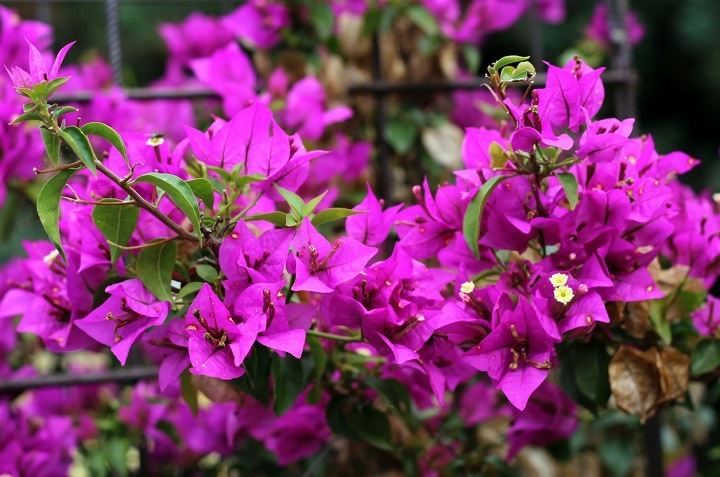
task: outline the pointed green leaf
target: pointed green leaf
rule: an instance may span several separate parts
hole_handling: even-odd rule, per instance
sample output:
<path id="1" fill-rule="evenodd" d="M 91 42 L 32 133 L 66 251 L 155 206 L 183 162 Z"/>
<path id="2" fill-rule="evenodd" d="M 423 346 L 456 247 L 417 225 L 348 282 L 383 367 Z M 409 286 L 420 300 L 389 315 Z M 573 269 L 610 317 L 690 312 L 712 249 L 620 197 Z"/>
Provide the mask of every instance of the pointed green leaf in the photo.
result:
<path id="1" fill-rule="evenodd" d="M 501 70 L 505 66 L 524 61 L 529 60 L 530 56 L 524 56 L 510 55 L 502 58 L 493 63 L 489 69 L 489 71 L 491 67 L 496 72 Z"/>
<path id="2" fill-rule="evenodd" d="M 70 79 L 69 75 L 68 77 L 60 77 L 56 78 L 48 83 L 46 89 L 45 94 L 48 99 L 53 93 Z"/>
<path id="3" fill-rule="evenodd" d="M 426 8 L 418 4 L 410 5 L 405 11 L 405 13 L 409 19 L 424 31 L 427 35 L 432 36 L 438 35 L 440 33 L 440 29 L 436 19 Z"/>
<path id="4" fill-rule="evenodd" d="M 59 219 L 59 208 L 62 192 L 67 182 L 78 169 L 66 169 L 59 172 L 45 183 L 38 197 L 37 204 L 37 212 L 42 225 L 50 240 L 58 251 L 63 260 L 67 262 L 66 257 L 62 248 L 58 223 Z"/>
<path id="5" fill-rule="evenodd" d="M 55 109 L 52 114 L 52 117 L 56 120 L 61 116 L 65 114 L 73 112 L 77 112 L 78 110 L 77 108 L 70 106 L 64 106 Z"/>
<path id="6" fill-rule="evenodd" d="M 190 409 L 194 417 L 197 417 L 198 413 L 198 393 L 196 388 L 192 382 L 190 372 L 186 368 L 182 373 L 180 377 L 181 385 L 181 395 Z"/>
<path id="7" fill-rule="evenodd" d="M 172 201 L 188 218 L 193 226 L 202 245 L 202 231 L 200 227 L 200 213 L 198 203 L 192 188 L 184 181 L 178 177 L 170 174 L 153 172 L 144 174 L 137 178 L 133 183 L 149 183 L 164 191 Z"/>
<path id="8" fill-rule="evenodd" d="M 250 175 L 240 176 L 235 180 L 235 186 L 239 189 L 243 187 L 248 184 L 256 182 L 260 182 L 266 179 L 266 176 L 262 174 L 254 174 Z"/>
<path id="9" fill-rule="evenodd" d="M 364 440 L 370 444 L 381 449 L 392 450 L 392 433 L 390 423 L 387 415 L 370 405 L 364 404 L 352 407 L 350 418 L 350 423 L 353 430 Z"/>
<path id="10" fill-rule="evenodd" d="M 290 409 L 303 391 L 305 382 L 303 365 L 301 360 L 288 355 L 284 358 L 281 358 L 277 355 L 273 355 L 272 364 L 273 389 L 274 391 L 273 410 L 276 415 L 282 415 Z"/>
<path id="11" fill-rule="evenodd" d="M 578 203 L 578 184 L 576 176 L 574 174 L 567 172 L 564 172 L 556 174 L 561 183 L 564 190 L 567 198 L 570 205 L 572 211 Z"/>
<path id="12" fill-rule="evenodd" d="M 177 257 L 178 247 L 176 241 L 171 241 L 143 248 L 138 257 L 136 263 L 136 269 L 138 277 L 147 289 L 159 299 L 165 301 L 172 301 L 171 288 L 172 271 Z M 157 239 L 150 242 L 150 244 L 161 240 Z"/>
<path id="13" fill-rule="evenodd" d="M 277 211 L 275 212 L 260 214 L 253 215 L 242 218 L 246 221 L 253 221 L 262 220 L 270 222 L 280 227 L 286 227 L 286 218 L 289 215 L 282 212 Z"/>
<path id="14" fill-rule="evenodd" d="M 214 206 L 214 196 L 212 183 L 208 179 L 202 178 L 198 178 L 196 179 L 188 180 L 187 182 L 196 197 L 197 197 L 206 205 L 207 209 L 212 210 Z"/>
<path id="15" fill-rule="evenodd" d="M 231 182 L 232 178 L 230 172 L 229 172 L 223 168 L 216 166 L 207 165 L 207 168 L 212 171 L 218 174 L 221 178 L 227 182 Z"/>
<path id="16" fill-rule="evenodd" d="M 482 186 L 472 199 L 466 210 L 463 222 L 463 233 L 464 237 L 475 257 L 479 258 L 479 249 L 478 245 L 480 229 L 480 223 L 484 207 L 492 191 L 503 181 L 511 177 L 507 175 L 499 175 L 491 178 L 486 182 Z"/>
<path id="17" fill-rule="evenodd" d="M 139 215 L 139 208 L 133 205 L 97 205 L 93 208 L 92 215 L 93 222 L 109 243 L 111 258 L 111 262 L 115 263 L 122 253 L 122 249 L 114 245 L 127 246 L 128 243 L 136 227 Z M 113 199 L 102 199 L 100 203 L 121 203 L 121 201 Z"/>
<path id="18" fill-rule="evenodd" d="M 57 133 L 63 141 L 67 143 L 81 162 L 90 170 L 95 177 L 97 177 L 97 173 L 95 163 L 95 156 L 90 143 L 86 135 L 78 128 L 74 126 L 69 126 L 65 128 L 58 130 Z"/>
<path id="19" fill-rule="evenodd" d="M 329 39 L 332 35 L 335 18 L 330 4 L 323 2 L 311 2 L 309 10 L 309 18 L 320 40 L 325 41 Z"/>
<path id="20" fill-rule="evenodd" d="M 297 213 L 298 217 L 302 217 L 302 212 L 304 208 L 305 204 L 301 197 L 293 192 L 274 184 L 275 187 L 280 194 L 287 202 L 293 210 Z"/>
<path id="21" fill-rule="evenodd" d="M 93 135 L 106 140 L 119 151 L 125 160 L 126 164 L 130 165 L 124 142 L 119 133 L 109 126 L 100 122 L 89 122 L 82 126 L 81 129 L 86 135 Z"/>
<path id="22" fill-rule="evenodd" d="M 13 120 L 9 123 L 12 125 L 18 124 L 22 122 L 29 121 L 42 121 L 42 117 L 36 113 L 31 112 L 27 112 L 18 116 Z"/>
<path id="23" fill-rule="evenodd" d="M 313 212 L 317 206 L 322 200 L 328 192 L 327 190 L 320 195 L 312 199 L 306 204 L 304 206 L 302 210 L 302 217 L 306 217 L 313 213 Z"/>
<path id="24" fill-rule="evenodd" d="M 315 387 L 309 397 L 312 402 L 317 403 L 322 395 L 322 390 L 321 381 L 327 365 L 327 355 L 322 345 L 317 337 L 308 335 L 305 340 L 309 346 L 314 363 L 315 379 Z"/>
<path id="25" fill-rule="evenodd" d="M 209 265 L 205 264 L 196 265 L 196 272 L 199 277 L 205 281 L 212 284 L 218 277 L 218 271 L 213 267 Z"/>
<path id="26" fill-rule="evenodd" d="M 319 212 L 311 219 L 311 223 L 316 227 L 328 222 L 329 222 L 345 218 L 350 216 L 359 214 L 364 212 L 362 212 L 344 208 L 329 208 L 323 210 Z"/>
<path id="27" fill-rule="evenodd" d="M 176 296 L 178 299 L 183 298 L 188 295 L 195 293 L 200 290 L 204 282 L 190 282 L 184 286 L 177 292 Z"/>
<path id="28" fill-rule="evenodd" d="M 59 161 L 61 141 L 59 137 L 51 132 L 47 129 L 41 126 L 40 130 L 42 139 L 47 153 L 54 165 L 57 165 Z"/>
<path id="29" fill-rule="evenodd" d="M 691 371 L 693 375 L 700 375 L 715 370 L 720 364 L 720 343 L 713 340 L 703 339 L 697 343 L 697 344 L 691 355 Z"/>

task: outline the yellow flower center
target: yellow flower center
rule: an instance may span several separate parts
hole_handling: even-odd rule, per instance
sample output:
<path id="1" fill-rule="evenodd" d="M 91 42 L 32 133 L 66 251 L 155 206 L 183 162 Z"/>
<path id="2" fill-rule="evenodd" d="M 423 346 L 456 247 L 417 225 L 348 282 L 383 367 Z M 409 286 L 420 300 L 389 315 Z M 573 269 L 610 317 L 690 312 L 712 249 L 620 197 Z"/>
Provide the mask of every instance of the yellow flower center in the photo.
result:
<path id="1" fill-rule="evenodd" d="M 570 287 L 565 285 L 562 285 L 555 288 L 554 293 L 554 298 L 560 303 L 567 305 L 574 297 L 573 291 Z"/>
<path id="2" fill-rule="evenodd" d="M 552 285 L 556 288 L 561 286 L 565 286 L 567 284 L 568 276 L 568 275 L 561 273 L 554 273 L 549 279 Z"/>
<path id="3" fill-rule="evenodd" d="M 463 293 L 468 294 L 473 292 L 475 288 L 475 286 L 474 282 L 470 281 L 466 282 L 465 282 L 461 285 L 460 290 Z"/>

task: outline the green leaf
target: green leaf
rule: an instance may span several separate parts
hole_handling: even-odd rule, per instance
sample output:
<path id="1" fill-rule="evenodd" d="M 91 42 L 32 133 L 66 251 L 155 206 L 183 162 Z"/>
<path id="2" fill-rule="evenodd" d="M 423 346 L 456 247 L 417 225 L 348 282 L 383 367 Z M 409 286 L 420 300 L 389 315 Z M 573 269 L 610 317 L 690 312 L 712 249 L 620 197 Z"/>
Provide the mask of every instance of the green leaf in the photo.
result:
<path id="1" fill-rule="evenodd" d="M 650 303 L 650 321 L 653 329 L 661 338 L 665 343 L 670 344 L 672 343 L 672 333 L 670 325 L 666 317 L 666 312 L 664 300 L 652 300 Z"/>
<path id="2" fill-rule="evenodd" d="M 382 18 L 383 10 L 377 7 L 370 7 L 365 14 L 363 19 L 362 32 L 363 36 L 371 36 L 379 30 L 380 23 Z"/>
<path id="3" fill-rule="evenodd" d="M 331 7 L 328 3 L 322 2 L 312 2 L 309 11 L 309 18 L 319 38 L 323 41 L 329 40 L 333 32 L 334 20 L 334 15 Z"/>
<path id="4" fill-rule="evenodd" d="M 390 423 L 386 414 L 367 404 L 362 404 L 351 409 L 350 422 L 353 429 L 363 440 L 372 445 L 381 449 L 388 450 L 392 450 L 392 433 Z"/>
<path id="5" fill-rule="evenodd" d="M 435 18 L 427 9 L 420 5 L 415 4 L 408 7 L 405 11 L 405 13 L 409 19 L 423 30 L 427 35 L 432 36 L 438 35 L 440 31 L 438 24 Z"/>
<path id="6" fill-rule="evenodd" d="M 38 197 L 36 206 L 38 215 L 42 225 L 50 240 L 58 251 L 63 260 L 67 262 L 64 252 L 61 245 L 59 228 L 58 224 L 59 218 L 59 207 L 63 189 L 72 175 L 78 170 L 76 169 L 66 169 L 59 172 L 45 183 Z"/>
<path id="7" fill-rule="evenodd" d="M 345 218 L 350 216 L 359 214 L 364 212 L 343 208 L 329 208 L 323 210 L 319 212 L 311 219 L 311 223 L 316 227 L 329 222 Z"/>
<path id="8" fill-rule="evenodd" d="M 351 425 L 349 417 L 351 401 L 349 397 L 342 395 L 335 395 L 329 402 L 326 408 L 326 419 L 333 433 L 345 438 L 357 441 L 359 437 Z"/>
<path id="9" fill-rule="evenodd" d="M 401 121 L 396 119 L 389 121 L 383 133 L 385 139 L 397 153 L 402 154 L 408 153 L 416 141 L 418 134 L 415 124 L 409 121 Z"/>
<path id="10" fill-rule="evenodd" d="M 232 381 L 233 385 L 246 392 L 262 404 L 267 407 L 270 401 L 270 377 L 272 361 L 272 357 L 270 351 L 266 348 L 256 343 L 253 347 L 251 354 L 247 356 L 243 363 L 246 372 L 243 376 Z"/>
<path id="11" fill-rule="evenodd" d="M 208 179 L 202 178 L 198 178 L 196 179 L 188 180 L 187 183 L 193 191 L 194 195 L 200 199 L 210 211 L 214 208 L 214 195 L 212 183 Z"/>
<path id="12" fill-rule="evenodd" d="M 612 477 L 624 477 L 629 475 L 637 459 L 635 452 L 633 442 L 628 436 L 617 436 L 609 436 L 603 439 L 600 443 L 598 453 L 602 462 L 610 471 Z"/>
<path id="13" fill-rule="evenodd" d="M 111 258 L 111 262 L 115 263 L 122 253 L 122 249 L 114 245 L 127 246 L 128 243 L 137 225 L 139 214 L 139 208 L 129 204 L 127 205 L 97 205 L 93 208 L 92 215 L 93 222 L 109 243 Z M 114 199 L 101 199 L 100 203 L 122 203 L 121 201 Z"/>
<path id="14" fill-rule="evenodd" d="M 38 114 L 33 112 L 27 112 L 18 116 L 9 123 L 12 125 L 18 124 L 26 121 L 42 121 L 42 117 Z"/>
<path id="15" fill-rule="evenodd" d="M 198 203 L 193 191 L 189 184 L 176 176 L 164 173 L 153 172 L 144 174 L 137 178 L 134 183 L 142 182 L 152 184 L 166 193 L 172 201 L 188 218 L 193 226 L 202 246 L 202 231 L 200 225 L 200 213 Z"/>
<path id="16" fill-rule="evenodd" d="M 177 257 L 178 247 L 176 241 L 171 241 L 143 248 L 138 257 L 136 263 L 136 270 L 138 276 L 146 288 L 160 300 L 165 301 L 172 301 L 171 288 L 171 281 L 173 268 Z M 162 240 L 157 239 L 150 242 L 149 245 Z"/>
<path id="17" fill-rule="evenodd" d="M 611 358 L 602 342 L 598 341 L 591 341 L 580 346 L 573 346 L 574 365 L 577 372 L 575 376 L 578 388 L 585 395 L 599 406 L 604 406 L 609 398 L 611 393 L 608 370 Z"/>
<path id="18" fill-rule="evenodd" d="M 491 166 L 493 169 L 498 168 L 503 168 L 506 164 L 508 160 L 507 156 L 505 155 L 505 151 L 502 146 L 498 143 L 493 141 L 490 145 L 488 149 L 491 159 Z"/>
<path id="19" fill-rule="evenodd" d="M 202 282 L 190 282 L 184 286 L 177 292 L 176 296 L 178 299 L 183 298 L 188 295 L 195 293 L 200 290 L 203 284 Z"/>
<path id="20" fill-rule="evenodd" d="M 492 191 L 503 181 L 511 177 L 507 175 L 499 175 L 491 178 L 486 182 L 482 186 L 472 199 L 467 208 L 463 221 L 463 233 L 464 237 L 475 257 L 479 258 L 479 249 L 478 245 L 481 219 L 484 207 Z"/>
<path id="21" fill-rule="evenodd" d="M 52 114 L 52 117 L 56 120 L 61 116 L 65 114 L 73 112 L 77 112 L 78 110 L 77 108 L 70 106 L 64 106 L 55 109 Z"/>
<path id="22" fill-rule="evenodd" d="M 328 192 L 327 190 L 320 195 L 312 199 L 306 204 L 304 206 L 302 210 L 302 217 L 306 217 L 313 213 L 313 212 L 317 206 L 325 196 Z"/>
<path id="23" fill-rule="evenodd" d="M 197 417 L 198 413 L 198 392 L 191 379 L 191 375 L 187 369 L 182 372 L 180 377 L 181 383 L 181 395 L 191 410 L 194 417 Z"/>
<path id="24" fill-rule="evenodd" d="M 322 345 L 317 337 L 308 335 L 305 340 L 309 346 L 314 363 L 315 377 L 315 387 L 310 397 L 312 402 L 313 403 L 317 403 L 322 395 L 322 390 L 321 381 L 327 365 L 327 355 Z"/>
<path id="25" fill-rule="evenodd" d="M 280 227 L 285 227 L 288 215 L 282 212 L 276 211 L 270 213 L 260 214 L 244 217 L 244 221 L 251 221 L 262 220 L 270 222 Z"/>
<path id="26" fill-rule="evenodd" d="M 42 139 L 47 153 L 54 165 L 58 165 L 60 154 L 60 149 L 61 141 L 59 137 L 51 132 L 47 129 L 41 126 L 40 130 Z"/>
<path id="27" fill-rule="evenodd" d="M 235 180 L 235 186 L 239 189 L 250 183 L 260 182 L 266 179 L 266 176 L 262 174 L 254 174 L 250 175 L 240 176 Z"/>
<path id="28" fill-rule="evenodd" d="M 277 190 L 290 206 L 292 210 L 296 212 L 298 218 L 302 217 L 302 212 L 305 206 L 305 204 L 301 197 L 293 192 L 274 184 L 274 185 Z"/>
<path id="29" fill-rule="evenodd" d="M 276 415 L 280 416 L 289 410 L 297 400 L 304 388 L 305 381 L 302 361 L 293 357 L 288 354 L 285 358 L 281 358 L 277 355 L 274 355 L 272 361 L 272 372 L 274 387 L 273 411 Z"/>
<path id="30" fill-rule="evenodd" d="M 531 57 L 525 56 L 509 55 L 501 58 L 492 64 L 488 69 L 491 74 L 498 71 L 502 70 L 505 66 L 524 61 L 528 60 Z"/>
<path id="31" fill-rule="evenodd" d="M 720 366 L 720 343 L 713 340 L 703 339 L 697 343 L 697 344 L 691 355 L 691 371 L 693 375 L 698 375 L 710 372 Z"/>
<path id="32" fill-rule="evenodd" d="M 564 190 L 567 198 L 570 205 L 570 209 L 573 211 L 578 202 L 578 184 L 576 176 L 574 174 L 567 172 L 556 173 L 557 178 L 559 179 Z"/>
<path id="33" fill-rule="evenodd" d="M 93 135 L 101 138 L 107 141 L 120 152 L 128 166 L 130 166 L 124 142 L 119 133 L 109 126 L 100 122 L 89 122 L 82 126 L 81 129 L 86 135 Z"/>
<path id="34" fill-rule="evenodd" d="M 54 79 L 48 83 L 46 88 L 45 95 L 47 99 L 59 88 L 68 81 L 72 77 L 59 77 Z"/>
<path id="35" fill-rule="evenodd" d="M 216 166 L 207 165 L 207 168 L 221 176 L 221 178 L 227 182 L 232 182 L 232 177 L 230 173 L 231 172 L 229 172 L 223 168 Z"/>
<path id="36" fill-rule="evenodd" d="M 474 45 L 468 44 L 463 44 L 461 48 L 461 53 L 467 69 L 471 73 L 476 74 L 479 70 L 481 62 L 481 56 L 480 49 Z"/>
<path id="37" fill-rule="evenodd" d="M 80 160 L 92 173 L 94 177 L 97 177 L 97 173 L 95 163 L 95 156 L 90 143 L 84 132 L 75 126 L 69 126 L 65 128 L 57 131 L 58 136 L 68 145 Z"/>
<path id="38" fill-rule="evenodd" d="M 411 412 L 411 400 L 407 387 L 399 381 L 395 379 L 383 379 L 375 377 L 364 380 L 366 384 L 374 389 L 378 393 L 382 400 L 388 407 L 393 408 L 400 414 Z"/>
<path id="39" fill-rule="evenodd" d="M 196 265 L 196 271 L 199 277 L 205 281 L 212 284 L 218 277 L 218 271 L 213 267 L 209 265 L 205 264 Z"/>

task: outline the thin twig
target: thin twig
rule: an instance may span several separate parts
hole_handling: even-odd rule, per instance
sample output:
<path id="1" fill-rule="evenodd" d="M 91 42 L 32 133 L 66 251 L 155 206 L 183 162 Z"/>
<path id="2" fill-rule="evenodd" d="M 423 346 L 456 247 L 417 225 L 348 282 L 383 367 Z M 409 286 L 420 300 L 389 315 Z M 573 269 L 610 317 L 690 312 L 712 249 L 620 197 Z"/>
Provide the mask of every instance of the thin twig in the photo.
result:
<path id="1" fill-rule="evenodd" d="M 83 165 L 82 161 L 79 160 L 74 162 L 67 164 L 46 169 L 42 169 L 32 168 L 36 175 L 60 171 L 74 168 L 79 167 Z"/>
<path id="2" fill-rule="evenodd" d="M 181 239 L 193 242 L 199 242 L 198 237 L 188 232 L 162 212 L 154 205 L 146 200 L 134 189 L 108 168 L 98 160 L 95 161 L 97 169 L 126 192 L 133 198 L 138 206 L 146 210 L 155 217 L 179 235 Z"/>

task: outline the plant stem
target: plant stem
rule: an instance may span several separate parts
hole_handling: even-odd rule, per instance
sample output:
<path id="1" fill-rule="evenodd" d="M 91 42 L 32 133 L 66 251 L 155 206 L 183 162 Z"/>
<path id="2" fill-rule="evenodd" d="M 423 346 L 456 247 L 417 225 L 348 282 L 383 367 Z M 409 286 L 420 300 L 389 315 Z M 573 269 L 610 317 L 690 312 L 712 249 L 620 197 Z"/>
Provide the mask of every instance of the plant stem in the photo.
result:
<path id="1" fill-rule="evenodd" d="M 349 336 L 345 336 L 328 333 L 323 332 L 315 330 L 307 330 L 307 334 L 311 336 L 316 336 L 314 337 L 329 339 L 342 342 L 362 342 L 362 339 Z"/>
<path id="2" fill-rule="evenodd" d="M 40 169 L 34 168 L 33 171 L 37 174 L 41 174 L 60 171 L 75 168 L 80 167 L 84 164 L 80 160 L 67 164 L 46 169 Z"/>
<path id="3" fill-rule="evenodd" d="M 179 235 L 181 239 L 193 242 L 199 242 L 198 236 L 191 234 L 159 210 L 157 207 L 146 200 L 134 189 L 112 171 L 106 167 L 103 163 L 96 159 L 95 163 L 98 170 L 120 187 L 133 199 L 138 206 L 146 210 L 155 217 Z"/>

